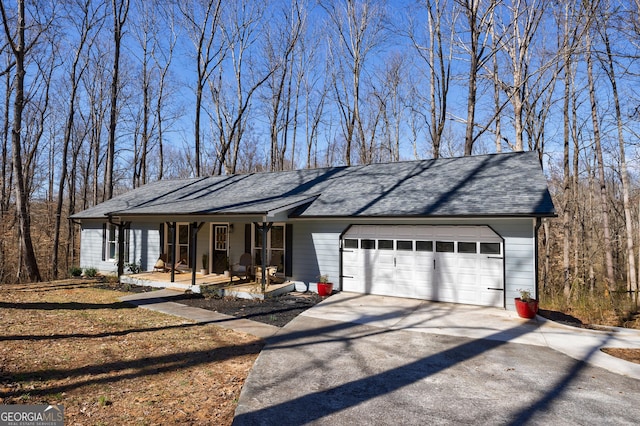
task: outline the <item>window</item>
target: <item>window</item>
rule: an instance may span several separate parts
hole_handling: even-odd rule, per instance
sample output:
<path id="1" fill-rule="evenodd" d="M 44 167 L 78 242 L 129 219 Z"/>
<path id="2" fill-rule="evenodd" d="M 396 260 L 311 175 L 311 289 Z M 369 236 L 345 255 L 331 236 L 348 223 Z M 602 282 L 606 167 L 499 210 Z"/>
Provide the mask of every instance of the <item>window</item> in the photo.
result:
<path id="1" fill-rule="evenodd" d="M 227 229 L 228 229 L 226 225 L 222 226 L 215 226 L 214 230 L 215 234 L 215 251 L 227 251 Z"/>
<path id="2" fill-rule="evenodd" d="M 277 266 L 277 272 L 285 272 L 285 225 L 273 225 L 267 233 L 267 237 L 265 246 L 267 262 L 268 266 Z M 262 231 L 258 228 L 254 226 L 253 251 L 255 265 L 262 266 L 262 251 L 263 247 L 262 240 Z"/>
<path id="3" fill-rule="evenodd" d="M 277 272 L 284 272 L 284 268 L 285 230 L 283 225 L 275 225 L 271 227 L 270 236 L 270 259 L 269 263 L 273 266 L 277 266 Z"/>
<path id="4" fill-rule="evenodd" d="M 433 242 L 431 241 L 416 241 L 416 251 L 423 252 L 432 252 L 433 250 Z"/>
<path id="5" fill-rule="evenodd" d="M 345 239 L 344 242 L 344 248 L 347 249 L 356 249 L 359 247 L 357 239 Z"/>
<path id="6" fill-rule="evenodd" d="M 169 265 L 174 263 L 174 253 L 176 253 L 176 257 L 178 261 L 184 261 L 190 267 L 192 266 L 189 254 L 190 227 L 188 223 L 177 223 L 176 226 L 177 231 L 176 234 L 176 248 L 174 251 L 172 228 L 168 226 L 165 227 L 166 231 L 166 250 Z"/>
<path id="7" fill-rule="evenodd" d="M 413 241 L 403 240 L 398 240 L 396 243 L 397 247 L 396 245 L 398 251 L 413 251 Z"/>
<path id="8" fill-rule="evenodd" d="M 106 244 L 105 248 L 106 258 L 105 260 L 116 260 L 117 256 L 117 226 L 113 224 L 107 224 L 106 231 L 106 239 L 105 237 Z"/>
<path id="9" fill-rule="evenodd" d="M 454 252 L 454 242 L 450 242 L 438 241 L 436 243 L 436 252 L 446 252 L 450 253 Z"/>
<path id="10" fill-rule="evenodd" d="M 480 243 L 480 253 L 484 254 L 495 255 L 500 255 L 501 253 L 501 244 L 499 243 Z"/>
<path id="11" fill-rule="evenodd" d="M 477 246 L 476 242 L 458 242 L 458 253 L 463 253 L 472 254 L 477 253 Z"/>
<path id="12" fill-rule="evenodd" d="M 103 238 L 104 246 L 104 253 L 103 260 L 108 261 L 114 261 L 118 260 L 118 245 L 119 235 L 118 226 L 114 224 L 109 223 L 105 225 Z M 123 261 L 126 263 L 130 262 L 129 250 L 130 232 L 129 228 L 125 228 L 123 233 L 124 253 Z"/>
<path id="13" fill-rule="evenodd" d="M 378 240 L 378 249 L 381 250 L 393 250 L 393 240 Z"/>
<path id="14" fill-rule="evenodd" d="M 375 244 L 375 240 L 371 239 L 362 239 L 361 242 L 361 248 L 364 249 L 375 249 L 376 245 Z"/>

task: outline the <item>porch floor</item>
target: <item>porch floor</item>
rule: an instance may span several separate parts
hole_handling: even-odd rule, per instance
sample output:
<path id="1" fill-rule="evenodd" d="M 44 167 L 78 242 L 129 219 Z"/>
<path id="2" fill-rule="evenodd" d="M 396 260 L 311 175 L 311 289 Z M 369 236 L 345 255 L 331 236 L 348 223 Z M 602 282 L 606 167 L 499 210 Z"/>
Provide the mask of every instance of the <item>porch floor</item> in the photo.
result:
<path id="1" fill-rule="evenodd" d="M 261 283 L 254 280 L 244 280 L 237 276 L 227 277 L 221 274 L 213 274 L 203 275 L 196 272 L 196 285 L 192 286 L 192 273 L 176 273 L 174 277 L 174 282 L 171 282 L 171 272 L 144 272 L 138 274 L 122 275 L 120 278 L 121 283 L 134 285 L 174 289 L 194 292 L 192 293 L 214 292 L 221 296 L 231 296 L 249 299 L 262 299 L 276 296 L 284 294 L 294 290 L 295 285 L 291 282 L 287 282 L 280 284 L 269 284 L 266 288 L 264 293 L 261 292 Z"/>

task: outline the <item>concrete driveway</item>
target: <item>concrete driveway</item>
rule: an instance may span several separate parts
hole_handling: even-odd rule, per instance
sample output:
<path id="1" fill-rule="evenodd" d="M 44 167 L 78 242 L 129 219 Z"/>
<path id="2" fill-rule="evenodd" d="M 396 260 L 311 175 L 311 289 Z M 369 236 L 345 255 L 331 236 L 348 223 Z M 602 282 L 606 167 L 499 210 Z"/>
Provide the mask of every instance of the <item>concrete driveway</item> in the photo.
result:
<path id="1" fill-rule="evenodd" d="M 625 330 L 585 331 L 541 320 L 520 320 L 515 314 L 498 309 L 427 302 L 407 299 L 340 293 L 309 309 L 268 340 L 245 384 L 239 400 L 234 425 L 275 425 L 316 424 L 320 425 L 375 424 L 423 425 L 428 424 L 637 424 L 640 414 L 640 365 L 618 360 L 600 352 L 602 346 L 640 347 L 640 333 Z"/>

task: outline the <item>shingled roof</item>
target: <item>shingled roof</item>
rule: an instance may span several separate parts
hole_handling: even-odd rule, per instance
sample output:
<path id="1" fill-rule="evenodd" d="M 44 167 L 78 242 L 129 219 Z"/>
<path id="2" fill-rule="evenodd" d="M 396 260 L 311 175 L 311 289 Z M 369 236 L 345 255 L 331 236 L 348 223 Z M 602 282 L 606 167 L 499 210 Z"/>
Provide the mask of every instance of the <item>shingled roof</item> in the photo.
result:
<path id="1" fill-rule="evenodd" d="M 158 181 L 136 189 L 74 215 L 74 219 L 104 218 L 110 215 L 124 216 L 143 215 L 264 215 L 281 210 L 290 210 L 289 217 L 313 218 L 330 217 L 467 217 L 471 216 L 530 217 L 555 216 L 555 211 L 536 152 L 524 152 L 486 155 L 329 168 L 197 178 L 193 179 Z"/>

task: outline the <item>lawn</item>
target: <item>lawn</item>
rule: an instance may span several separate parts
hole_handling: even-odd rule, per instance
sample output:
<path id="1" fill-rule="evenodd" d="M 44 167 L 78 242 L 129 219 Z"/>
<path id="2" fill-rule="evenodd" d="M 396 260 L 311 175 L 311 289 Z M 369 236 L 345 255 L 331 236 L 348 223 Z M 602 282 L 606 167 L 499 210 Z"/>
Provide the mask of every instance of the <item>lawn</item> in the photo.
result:
<path id="1" fill-rule="evenodd" d="M 0 285 L 0 404 L 63 404 L 65 408 L 65 424 L 199 424 L 231 424 L 241 388 L 264 343 L 256 337 L 219 328 L 214 325 L 197 325 L 179 318 L 132 307 L 118 301 L 119 292 L 98 288 L 93 282 L 67 281 L 22 285 Z"/>

